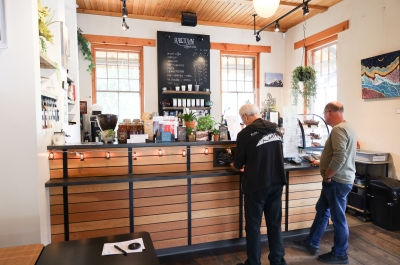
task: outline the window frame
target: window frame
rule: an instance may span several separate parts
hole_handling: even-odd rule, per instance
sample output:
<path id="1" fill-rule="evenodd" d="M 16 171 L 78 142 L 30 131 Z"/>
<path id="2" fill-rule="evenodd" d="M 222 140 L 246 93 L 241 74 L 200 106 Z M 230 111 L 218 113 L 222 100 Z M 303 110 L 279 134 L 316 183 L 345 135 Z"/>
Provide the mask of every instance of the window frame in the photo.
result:
<path id="1" fill-rule="evenodd" d="M 339 36 L 335 35 L 333 36 L 317 42 L 310 45 L 306 46 L 305 51 L 306 56 L 305 57 L 305 65 L 308 66 L 308 65 L 313 66 L 313 58 L 312 53 L 316 51 L 317 50 L 321 50 L 321 53 L 323 48 L 329 47 L 334 44 L 336 45 L 336 49 L 337 51 L 338 42 L 338 37 Z M 314 99 L 311 104 L 311 111 L 314 112 Z M 336 76 L 337 74 L 337 64 L 338 56 L 336 51 L 336 53 Z M 307 114 L 307 109 L 304 107 L 304 114 Z M 328 68 L 329 66 L 330 58 L 328 57 Z M 328 51 L 328 56 L 331 54 Z M 305 99 L 304 101 L 304 105 L 305 107 Z M 329 68 L 328 70 L 328 75 L 329 73 Z M 337 80 L 337 75 L 336 78 Z"/>
<path id="2" fill-rule="evenodd" d="M 259 63 L 260 53 L 256 52 L 247 52 L 231 51 L 221 50 L 220 53 L 220 111 L 221 115 L 223 114 L 222 105 L 222 92 L 223 94 L 222 87 L 222 57 L 224 56 L 237 57 L 244 57 L 253 58 L 254 60 L 253 66 L 254 76 L 254 101 L 257 106 L 260 107 L 260 76 L 259 71 L 260 67 Z"/>
<path id="3" fill-rule="evenodd" d="M 140 113 L 144 113 L 144 74 L 143 51 L 143 46 L 127 46 L 107 44 L 91 44 L 91 50 L 94 64 L 96 65 L 96 51 L 116 51 L 114 52 L 123 51 L 134 51 L 139 53 L 139 82 L 140 105 L 141 105 L 140 109 Z M 95 67 L 93 72 L 92 70 L 92 104 L 96 104 L 97 100 L 96 80 L 96 69 Z"/>

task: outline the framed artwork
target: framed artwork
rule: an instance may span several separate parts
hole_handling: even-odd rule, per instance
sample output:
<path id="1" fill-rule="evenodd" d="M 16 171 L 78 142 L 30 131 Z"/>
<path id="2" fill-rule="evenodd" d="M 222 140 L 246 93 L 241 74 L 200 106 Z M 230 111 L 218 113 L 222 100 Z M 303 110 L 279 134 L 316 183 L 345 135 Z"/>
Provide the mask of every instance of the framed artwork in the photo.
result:
<path id="1" fill-rule="evenodd" d="M 213 166 L 216 167 L 225 167 L 230 166 L 230 162 L 231 164 L 234 160 L 235 154 L 235 148 L 214 148 L 213 151 Z"/>
<path id="2" fill-rule="evenodd" d="M 80 114 L 87 114 L 87 101 L 80 101 Z"/>
<path id="3" fill-rule="evenodd" d="M 0 48 L 7 48 L 6 30 L 5 17 L 5 0 L 0 0 Z"/>
<path id="4" fill-rule="evenodd" d="M 265 87 L 283 87 L 283 74 L 281 73 L 265 73 Z"/>
<path id="5" fill-rule="evenodd" d="M 362 99 L 386 98 L 393 97 L 400 97 L 400 76 L 399 61 L 400 51 L 393 51 L 395 52 L 388 53 L 373 57 L 368 58 L 361 60 L 361 70 L 362 92 Z"/>

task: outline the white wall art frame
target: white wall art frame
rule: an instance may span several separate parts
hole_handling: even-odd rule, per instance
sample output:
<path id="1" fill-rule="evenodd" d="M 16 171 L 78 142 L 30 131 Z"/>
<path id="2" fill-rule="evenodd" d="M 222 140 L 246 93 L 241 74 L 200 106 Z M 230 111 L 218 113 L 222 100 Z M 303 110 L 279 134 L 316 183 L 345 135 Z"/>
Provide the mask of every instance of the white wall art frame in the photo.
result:
<path id="1" fill-rule="evenodd" d="M 3 48 L 3 49 L 8 47 L 7 45 L 6 32 L 5 15 L 5 0 L 0 0 L 0 49 Z"/>

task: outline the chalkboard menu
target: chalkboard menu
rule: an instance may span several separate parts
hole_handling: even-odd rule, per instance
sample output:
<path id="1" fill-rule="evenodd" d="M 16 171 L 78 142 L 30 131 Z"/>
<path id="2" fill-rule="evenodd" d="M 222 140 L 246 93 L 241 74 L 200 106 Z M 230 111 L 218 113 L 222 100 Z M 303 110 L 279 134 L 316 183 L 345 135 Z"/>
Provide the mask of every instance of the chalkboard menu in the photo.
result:
<path id="1" fill-rule="evenodd" d="M 158 77 L 159 105 L 159 114 L 162 115 L 165 110 L 180 110 L 184 107 L 181 102 L 193 99 L 197 103 L 196 99 L 202 99 L 202 103 L 210 100 L 210 67 L 209 63 L 210 53 L 210 35 L 202 35 L 157 31 L 157 38 Z M 194 106 L 191 103 L 190 109 L 201 110 L 207 109 L 205 104 L 202 109 L 202 105 Z M 181 104 L 173 106 L 173 99 L 176 99 Z M 190 86 L 192 91 L 188 91 Z M 162 105 L 161 103 L 167 101 Z"/>

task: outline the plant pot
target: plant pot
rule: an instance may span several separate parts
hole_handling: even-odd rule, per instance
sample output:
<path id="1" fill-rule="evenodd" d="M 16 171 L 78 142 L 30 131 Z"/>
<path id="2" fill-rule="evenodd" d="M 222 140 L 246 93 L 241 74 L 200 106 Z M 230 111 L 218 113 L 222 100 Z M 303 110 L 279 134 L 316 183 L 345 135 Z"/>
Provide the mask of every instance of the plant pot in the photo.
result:
<path id="1" fill-rule="evenodd" d="M 214 142 L 215 141 L 219 141 L 219 135 L 213 135 Z"/>
<path id="2" fill-rule="evenodd" d="M 206 131 L 198 131 L 194 132 L 196 133 L 196 141 L 208 141 L 208 132 Z"/>
<path id="3" fill-rule="evenodd" d="M 195 140 L 195 135 L 192 133 L 187 135 L 189 143 L 190 142 L 194 142 Z"/>
<path id="4" fill-rule="evenodd" d="M 193 121 L 189 122 L 185 121 L 185 126 L 188 128 L 190 128 L 194 129 L 195 127 L 195 121 Z"/>

